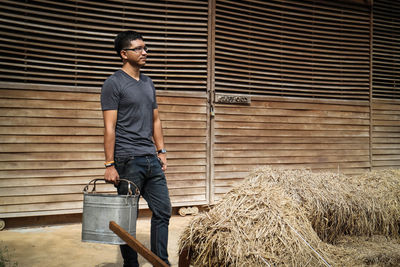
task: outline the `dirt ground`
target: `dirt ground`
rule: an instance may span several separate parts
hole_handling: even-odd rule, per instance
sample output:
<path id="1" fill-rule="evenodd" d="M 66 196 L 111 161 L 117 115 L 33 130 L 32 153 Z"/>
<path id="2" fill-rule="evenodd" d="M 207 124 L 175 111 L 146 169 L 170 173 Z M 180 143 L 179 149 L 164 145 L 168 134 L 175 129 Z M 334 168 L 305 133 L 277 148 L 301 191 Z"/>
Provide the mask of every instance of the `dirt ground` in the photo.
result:
<path id="1" fill-rule="evenodd" d="M 7 247 L 12 262 L 16 262 L 18 267 L 60 267 L 64 266 L 73 267 L 78 267 L 82 266 L 89 267 L 93 266 L 100 267 L 109 267 L 122 266 L 122 258 L 119 250 L 119 246 L 113 245 L 93 243 L 81 242 L 81 233 L 82 227 L 81 223 L 71 223 L 65 224 L 48 226 L 6 229 L 0 232 L 1 247 Z M 178 266 L 178 243 L 180 235 L 192 217 L 189 215 L 184 217 L 177 215 L 173 215 L 170 222 L 169 235 L 169 258 L 172 266 Z M 148 248 L 150 248 L 150 217 L 146 216 L 144 217 L 139 217 L 137 223 L 137 239 Z M 152 265 L 143 258 L 139 257 L 140 264 L 144 267 L 149 267 Z"/>

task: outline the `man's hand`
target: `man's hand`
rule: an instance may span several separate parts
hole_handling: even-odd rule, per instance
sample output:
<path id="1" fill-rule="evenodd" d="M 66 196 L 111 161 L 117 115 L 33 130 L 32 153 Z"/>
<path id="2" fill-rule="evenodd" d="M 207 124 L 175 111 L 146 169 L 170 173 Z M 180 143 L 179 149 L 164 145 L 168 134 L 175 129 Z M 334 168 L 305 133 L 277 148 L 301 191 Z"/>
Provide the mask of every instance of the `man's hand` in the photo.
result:
<path id="1" fill-rule="evenodd" d="M 104 178 L 106 181 L 106 182 L 115 184 L 116 186 L 119 182 L 119 175 L 117 171 L 114 166 L 109 166 L 111 167 L 107 167 L 105 171 Z"/>
<path id="2" fill-rule="evenodd" d="M 158 153 L 158 158 L 161 160 L 162 164 L 162 170 L 165 172 L 167 168 L 167 161 L 166 154 L 160 153 L 159 155 Z"/>

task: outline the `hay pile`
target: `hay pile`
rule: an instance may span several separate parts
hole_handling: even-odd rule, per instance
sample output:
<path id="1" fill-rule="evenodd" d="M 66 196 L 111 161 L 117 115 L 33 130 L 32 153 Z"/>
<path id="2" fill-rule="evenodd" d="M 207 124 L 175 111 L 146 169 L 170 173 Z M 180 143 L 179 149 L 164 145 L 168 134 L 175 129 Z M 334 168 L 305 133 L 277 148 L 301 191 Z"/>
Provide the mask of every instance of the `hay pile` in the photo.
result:
<path id="1" fill-rule="evenodd" d="M 380 235 L 388 237 L 388 242 L 395 242 L 390 250 L 399 251 L 391 262 L 400 262 L 400 172 L 395 169 L 369 173 L 355 178 L 328 172 L 316 173 L 306 170 L 292 170 L 264 167 L 254 171 L 238 186 L 226 194 L 212 209 L 193 218 L 181 237 L 180 248 L 190 247 L 193 266 L 269 266 L 276 265 L 299 266 L 350 266 L 359 264 L 376 263 L 378 256 L 372 256 L 368 261 L 365 257 L 353 256 L 357 248 L 350 239 L 344 241 L 343 236 L 367 236 Z"/>
<path id="2" fill-rule="evenodd" d="M 349 235 L 354 236 L 380 234 L 387 236 L 399 237 L 400 207 L 400 170 L 387 170 L 370 172 L 359 176 L 349 176 L 328 172 L 314 173 L 308 170 L 295 170 L 273 169 L 269 167 L 264 167 L 253 172 L 247 180 L 247 184 L 258 180 L 262 181 L 260 187 L 271 182 L 280 186 L 307 210 L 307 216 L 318 235 L 323 241 L 334 243 L 336 239 L 343 235 Z"/>

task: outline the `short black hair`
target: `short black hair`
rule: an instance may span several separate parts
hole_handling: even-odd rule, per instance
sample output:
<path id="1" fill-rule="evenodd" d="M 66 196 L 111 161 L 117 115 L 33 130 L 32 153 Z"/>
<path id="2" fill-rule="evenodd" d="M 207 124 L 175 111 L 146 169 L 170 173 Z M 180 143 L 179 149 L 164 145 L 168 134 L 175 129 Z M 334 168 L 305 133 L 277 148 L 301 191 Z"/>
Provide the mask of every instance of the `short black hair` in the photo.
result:
<path id="1" fill-rule="evenodd" d="M 144 40 L 141 34 L 135 31 L 129 30 L 128 31 L 124 31 L 119 33 L 116 37 L 114 41 L 114 47 L 116 52 L 119 57 L 121 57 L 120 53 L 124 48 L 128 48 L 130 45 L 132 40 L 133 41 L 138 39 L 143 40 Z"/>

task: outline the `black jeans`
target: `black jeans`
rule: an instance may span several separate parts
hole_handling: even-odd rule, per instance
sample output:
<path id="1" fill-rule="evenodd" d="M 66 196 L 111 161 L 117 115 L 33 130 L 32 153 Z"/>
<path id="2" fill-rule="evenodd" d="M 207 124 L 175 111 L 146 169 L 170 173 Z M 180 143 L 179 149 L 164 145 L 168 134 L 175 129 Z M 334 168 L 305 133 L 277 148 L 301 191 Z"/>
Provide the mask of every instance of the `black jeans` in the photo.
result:
<path id="1" fill-rule="evenodd" d="M 147 201 L 149 207 L 152 212 L 151 225 L 151 251 L 157 255 L 161 259 L 169 265 L 167 248 L 168 240 L 168 228 L 171 215 L 171 204 L 165 175 L 161 167 L 161 163 L 156 155 L 143 156 L 115 157 L 115 165 L 121 179 L 126 179 L 131 181 L 137 185 L 143 198 Z M 134 267 L 139 266 L 137 258 L 137 252 L 127 245 L 120 245 L 121 253 L 124 259 L 124 267 Z M 118 194 L 127 194 L 127 183 L 121 182 L 118 186 Z"/>

